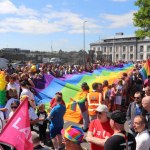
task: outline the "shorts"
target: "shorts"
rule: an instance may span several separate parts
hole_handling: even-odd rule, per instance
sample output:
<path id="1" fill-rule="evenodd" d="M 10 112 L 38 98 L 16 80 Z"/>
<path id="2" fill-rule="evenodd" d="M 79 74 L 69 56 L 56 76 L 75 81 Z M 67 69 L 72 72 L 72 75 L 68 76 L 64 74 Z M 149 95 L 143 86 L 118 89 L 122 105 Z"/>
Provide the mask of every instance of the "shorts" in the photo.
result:
<path id="1" fill-rule="evenodd" d="M 50 126 L 50 138 L 54 138 L 58 135 L 61 135 L 61 129 L 62 131 L 63 127 L 56 127 Z"/>
<path id="2" fill-rule="evenodd" d="M 122 96 L 116 96 L 115 100 L 115 104 L 120 105 L 121 105 L 122 100 Z"/>

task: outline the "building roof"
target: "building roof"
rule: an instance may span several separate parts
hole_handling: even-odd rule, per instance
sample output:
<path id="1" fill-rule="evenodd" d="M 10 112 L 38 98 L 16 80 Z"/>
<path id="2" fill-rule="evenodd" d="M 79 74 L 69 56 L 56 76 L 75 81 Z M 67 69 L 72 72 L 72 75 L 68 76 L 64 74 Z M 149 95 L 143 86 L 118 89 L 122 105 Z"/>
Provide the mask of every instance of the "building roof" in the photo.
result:
<path id="1" fill-rule="evenodd" d="M 129 38 L 136 38 L 136 36 L 134 35 L 114 35 L 116 36 L 112 36 L 102 39 L 104 40 L 111 39 L 115 39 L 116 37 L 116 39 Z"/>
<path id="2" fill-rule="evenodd" d="M 143 38 L 145 39 L 139 39 L 134 35 L 124 35 L 118 34 L 118 35 L 107 37 L 92 43 L 89 44 L 92 45 L 99 45 L 105 43 L 112 43 L 115 39 L 115 42 L 131 42 L 129 41 L 133 42 L 131 41 L 135 40 L 133 41 L 138 40 L 138 42 L 149 42 L 150 40 L 150 38 L 148 37 Z"/>
<path id="3" fill-rule="evenodd" d="M 119 39 L 132 38 L 136 38 L 136 36 L 134 35 L 116 35 L 112 36 L 104 38 L 92 43 L 90 43 L 90 45 L 95 44 L 100 44 L 104 42 L 104 40 L 108 40 Z"/>

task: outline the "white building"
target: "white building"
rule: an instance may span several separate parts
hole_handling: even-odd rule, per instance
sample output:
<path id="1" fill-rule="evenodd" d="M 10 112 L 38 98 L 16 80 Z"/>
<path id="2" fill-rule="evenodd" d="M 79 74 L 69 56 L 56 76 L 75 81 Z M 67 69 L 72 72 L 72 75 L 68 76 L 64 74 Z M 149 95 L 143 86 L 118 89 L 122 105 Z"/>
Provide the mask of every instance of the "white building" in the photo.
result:
<path id="1" fill-rule="evenodd" d="M 90 50 L 92 50 L 96 52 L 99 52 L 100 55 L 101 53 L 104 59 L 104 56 L 108 56 L 106 57 L 110 59 L 110 61 L 111 61 L 115 62 L 119 60 L 128 61 L 145 60 L 149 57 L 150 57 L 150 38 L 146 38 L 141 40 L 142 39 L 139 39 L 135 36 L 124 36 L 122 32 L 121 34 L 116 35 L 113 37 L 106 38 L 100 41 L 94 43 L 90 43 Z"/>

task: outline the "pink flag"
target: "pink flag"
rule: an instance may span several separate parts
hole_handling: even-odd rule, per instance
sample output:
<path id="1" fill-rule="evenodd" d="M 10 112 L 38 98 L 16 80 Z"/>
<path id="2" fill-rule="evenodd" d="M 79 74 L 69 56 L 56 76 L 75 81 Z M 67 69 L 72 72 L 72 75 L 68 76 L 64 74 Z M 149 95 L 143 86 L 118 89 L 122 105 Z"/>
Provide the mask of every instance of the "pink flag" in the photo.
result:
<path id="1" fill-rule="evenodd" d="M 28 102 L 27 97 L 20 105 L 14 114 L 8 122 L 2 131 L 2 133 L 0 135 L 0 142 L 1 142 L 12 145 L 13 146 L 18 150 L 33 150 L 33 146 L 31 133 L 30 126 L 29 116 L 28 109 Z"/>

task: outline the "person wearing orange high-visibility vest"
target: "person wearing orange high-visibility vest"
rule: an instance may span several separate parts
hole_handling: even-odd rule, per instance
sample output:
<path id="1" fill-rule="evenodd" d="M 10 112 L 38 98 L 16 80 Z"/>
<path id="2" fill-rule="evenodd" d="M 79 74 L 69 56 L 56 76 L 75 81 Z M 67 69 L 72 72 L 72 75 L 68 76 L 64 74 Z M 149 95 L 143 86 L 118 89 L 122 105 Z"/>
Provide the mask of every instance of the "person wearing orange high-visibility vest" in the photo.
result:
<path id="1" fill-rule="evenodd" d="M 98 83 L 93 83 L 92 85 L 93 91 L 87 94 L 88 109 L 89 117 L 90 121 L 94 120 L 95 118 L 96 120 L 96 111 L 95 111 L 98 106 L 102 104 L 102 102 L 103 98 L 102 93 L 99 92 L 100 84 L 102 87 L 102 84 Z"/>

